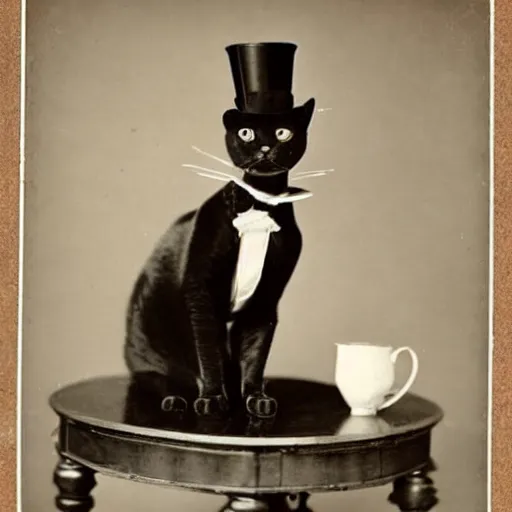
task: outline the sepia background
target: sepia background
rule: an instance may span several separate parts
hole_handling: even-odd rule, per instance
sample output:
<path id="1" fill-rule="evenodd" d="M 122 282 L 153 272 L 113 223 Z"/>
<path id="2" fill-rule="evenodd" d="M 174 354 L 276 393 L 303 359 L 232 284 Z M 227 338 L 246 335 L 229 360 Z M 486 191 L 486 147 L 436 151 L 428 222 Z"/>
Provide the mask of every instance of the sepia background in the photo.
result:
<path id="1" fill-rule="evenodd" d="M 441 500 L 437 511 L 485 511 L 488 326 L 488 157 L 488 5 L 485 1 L 399 0 L 245 1 L 27 0 L 27 94 L 22 426 L 22 512 L 52 509 L 55 490 L 51 481 L 56 458 L 52 433 L 58 420 L 47 404 L 49 395 L 63 385 L 92 376 L 125 372 L 122 356 L 124 312 L 134 278 L 158 237 L 177 215 L 198 205 L 221 185 L 181 168 L 182 162 L 210 166 L 212 162 L 191 150 L 191 144 L 225 157 L 221 114 L 233 105 L 234 90 L 224 47 L 232 42 L 286 40 L 297 42 L 293 91 L 298 104 L 314 96 L 320 109 L 311 125 L 309 149 L 299 166 L 302 171 L 335 167 L 334 175 L 296 182 L 314 192 L 314 197 L 295 206 L 304 239 L 303 255 L 280 306 L 280 322 L 266 372 L 333 381 L 335 342 L 364 341 L 414 347 L 420 357 L 420 371 L 412 390 L 438 402 L 446 417 L 433 433 L 433 456 L 440 469 L 434 475 Z M 192 511 L 212 510 L 224 504 L 223 498 L 99 477 L 95 510 L 160 511 L 178 507 Z M 313 496 L 311 506 L 317 510 L 395 510 L 386 500 L 389 487 Z M 406 356 L 399 363 L 398 379 L 402 382 L 411 368 Z"/>

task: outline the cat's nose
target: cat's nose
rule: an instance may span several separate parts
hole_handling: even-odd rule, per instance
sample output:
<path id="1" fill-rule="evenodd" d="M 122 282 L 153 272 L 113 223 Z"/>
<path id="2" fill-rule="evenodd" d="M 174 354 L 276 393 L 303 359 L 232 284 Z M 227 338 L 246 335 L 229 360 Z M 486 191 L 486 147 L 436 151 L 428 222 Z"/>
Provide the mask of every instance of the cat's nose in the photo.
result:
<path id="1" fill-rule="evenodd" d="M 268 153 L 266 152 L 270 151 L 270 147 L 266 145 L 265 145 L 260 148 L 263 153 Z"/>

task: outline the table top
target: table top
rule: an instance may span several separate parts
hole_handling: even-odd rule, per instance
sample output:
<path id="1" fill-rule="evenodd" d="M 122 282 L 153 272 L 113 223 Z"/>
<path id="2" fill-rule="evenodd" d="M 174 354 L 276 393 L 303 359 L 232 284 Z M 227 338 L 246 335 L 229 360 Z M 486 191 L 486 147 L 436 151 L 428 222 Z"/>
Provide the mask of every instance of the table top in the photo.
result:
<path id="1" fill-rule="evenodd" d="M 242 411 L 239 416 L 221 420 L 198 418 L 194 415 L 172 423 L 168 414 L 160 410 L 159 401 L 142 392 L 127 376 L 99 377 L 69 385 L 55 392 L 50 399 L 51 406 L 60 418 L 58 450 L 61 455 L 103 474 L 142 482 L 183 487 L 201 491 L 244 495 L 328 491 L 380 485 L 430 465 L 431 429 L 441 420 L 443 413 L 437 405 L 419 396 L 408 394 L 392 406 L 373 417 L 353 417 L 335 385 L 296 378 L 269 378 L 267 392 L 278 400 L 277 416 L 271 420 L 253 420 Z"/>
<path id="2" fill-rule="evenodd" d="M 121 375 L 92 378 L 63 387 L 51 396 L 50 405 L 59 416 L 90 426 L 156 440 L 182 442 L 244 449 L 262 447 L 314 446 L 376 441 L 430 429 L 442 419 L 443 412 L 436 404 L 422 397 L 409 393 L 392 406 L 372 417 L 352 417 L 336 386 L 322 382 L 293 378 L 276 377 L 268 379 L 267 393 L 277 399 L 279 406 L 277 416 L 271 421 L 248 424 L 247 418 L 232 418 L 220 422 L 204 420 L 184 421 L 172 424 L 169 420 L 169 416 L 134 390 L 129 377 Z"/>

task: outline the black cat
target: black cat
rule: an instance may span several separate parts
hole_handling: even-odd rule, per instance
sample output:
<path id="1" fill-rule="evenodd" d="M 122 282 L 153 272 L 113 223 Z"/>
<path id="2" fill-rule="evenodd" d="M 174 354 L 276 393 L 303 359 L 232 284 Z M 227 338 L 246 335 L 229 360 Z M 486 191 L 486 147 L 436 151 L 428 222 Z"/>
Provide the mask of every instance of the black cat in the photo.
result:
<path id="1" fill-rule="evenodd" d="M 298 261 L 302 245 L 301 234 L 295 220 L 292 202 L 310 195 L 288 185 L 289 172 L 304 155 L 307 144 L 307 132 L 316 103 L 311 99 L 302 106 L 275 113 L 259 113 L 233 109 L 223 115 L 226 147 L 234 165 L 244 171 L 242 180 L 232 179 L 198 208 L 183 215 L 169 227 L 140 273 L 130 298 L 126 326 L 125 361 L 134 378 L 164 410 L 181 412 L 192 406 L 197 415 L 221 414 L 242 404 L 250 415 L 268 417 L 276 414 L 277 402 L 264 391 L 264 371 L 278 319 L 278 303 Z M 241 236 L 233 222 L 255 214 L 253 222 L 268 221 L 267 213 L 271 224 L 264 264 L 260 274 L 253 269 L 249 296 L 236 296 L 244 285 L 235 276 L 244 274 L 240 260 Z M 249 252 L 250 259 L 257 256 Z"/>

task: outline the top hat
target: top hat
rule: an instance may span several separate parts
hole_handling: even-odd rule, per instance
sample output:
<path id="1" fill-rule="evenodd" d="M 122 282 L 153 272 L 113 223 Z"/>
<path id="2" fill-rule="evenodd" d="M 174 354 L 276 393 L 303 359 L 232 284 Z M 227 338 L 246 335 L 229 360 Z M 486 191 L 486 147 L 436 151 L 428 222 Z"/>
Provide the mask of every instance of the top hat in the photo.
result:
<path id="1" fill-rule="evenodd" d="M 297 47 L 294 43 L 280 42 L 270 42 L 266 43 L 256 43 L 234 44 L 225 48 L 228 54 L 236 93 L 235 104 L 240 111 L 248 113 L 277 113 L 293 109 L 294 98 L 292 92 L 292 87 L 294 56 Z"/>

